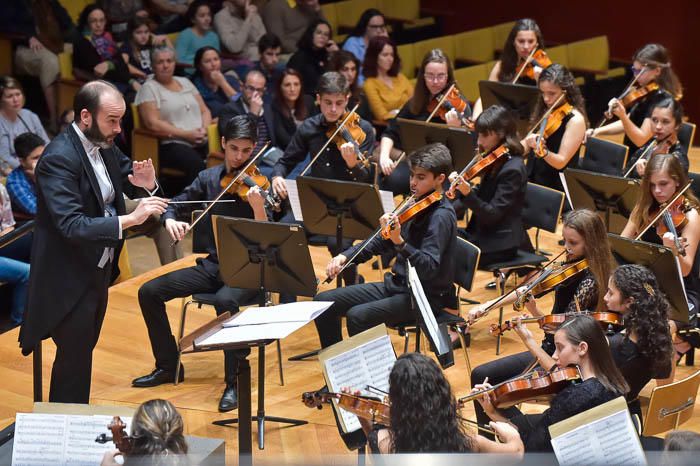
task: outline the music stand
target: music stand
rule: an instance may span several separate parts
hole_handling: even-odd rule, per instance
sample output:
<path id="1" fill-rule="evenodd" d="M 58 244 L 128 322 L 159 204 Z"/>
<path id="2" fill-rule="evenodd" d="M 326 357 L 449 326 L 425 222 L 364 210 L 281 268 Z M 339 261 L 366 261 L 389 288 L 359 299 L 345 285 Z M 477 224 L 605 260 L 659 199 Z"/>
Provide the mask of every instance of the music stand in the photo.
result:
<path id="1" fill-rule="evenodd" d="M 623 230 L 636 203 L 640 192 L 639 182 L 631 179 L 576 169 L 565 169 L 564 177 L 567 194 L 573 209 L 587 208 L 596 212 L 603 218 L 607 232 L 618 234 Z"/>
<path id="2" fill-rule="evenodd" d="M 215 215 L 212 219 L 219 262 L 220 274 L 224 283 L 232 287 L 260 290 L 260 307 L 266 306 L 266 296 L 268 292 L 276 292 L 307 296 L 313 296 L 316 292 L 316 279 L 307 244 L 305 232 L 299 225 L 291 224 L 262 222 L 253 220 L 219 216 Z M 221 426 L 240 422 L 242 430 L 253 421 L 257 421 L 259 449 L 264 449 L 264 424 L 266 420 L 295 426 L 306 424 L 307 421 L 265 415 L 264 406 L 265 346 L 275 340 L 266 340 L 250 344 L 258 348 L 259 355 L 258 368 L 258 405 L 257 416 L 250 418 L 250 369 L 246 359 L 239 369 L 239 419 L 221 420 L 213 423 Z M 247 376 L 247 393 L 241 396 L 246 389 L 241 383 Z M 248 403 L 247 409 L 240 410 L 244 401 Z M 241 372 L 247 365 L 247 375 Z"/>
<path id="3" fill-rule="evenodd" d="M 500 105 L 513 112 L 516 122 L 518 134 L 522 137 L 527 133 L 531 125 L 530 118 L 538 98 L 539 98 L 539 89 L 533 86 L 518 84 L 513 84 L 493 81 L 483 80 L 479 82 L 479 90 L 484 109 L 494 105 Z"/>
<path id="4" fill-rule="evenodd" d="M 609 233 L 608 237 L 613 254 L 619 264 L 638 264 L 649 268 L 655 275 L 660 288 L 665 294 L 671 306 L 669 318 L 675 320 L 687 323 L 689 319 L 689 309 L 679 264 L 671 249 L 661 245 L 622 237 L 618 235 Z"/>
<path id="5" fill-rule="evenodd" d="M 476 146 L 476 133 L 470 132 L 465 128 L 461 127 L 451 127 L 444 124 L 436 123 L 428 123 L 420 121 L 398 118 L 397 121 L 400 133 L 402 149 L 408 154 L 428 144 L 439 142 L 444 144 L 449 150 L 451 155 L 454 167 L 458 170 L 465 166 L 472 160 Z"/>

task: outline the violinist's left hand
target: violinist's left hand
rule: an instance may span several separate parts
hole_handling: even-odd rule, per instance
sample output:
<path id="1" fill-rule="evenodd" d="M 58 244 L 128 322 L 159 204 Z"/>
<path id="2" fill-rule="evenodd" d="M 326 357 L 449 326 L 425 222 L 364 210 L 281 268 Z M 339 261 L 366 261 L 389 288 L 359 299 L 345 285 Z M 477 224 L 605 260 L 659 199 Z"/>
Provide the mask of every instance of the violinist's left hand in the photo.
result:
<path id="1" fill-rule="evenodd" d="M 258 185 L 249 189 L 247 196 L 248 201 L 250 205 L 254 212 L 264 211 L 265 207 L 264 206 L 264 198 L 261 189 Z"/>
<path id="2" fill-rule="evenodd" d="M 397 245 L 401 244 L 404 240 L 401 236 L 401 226 L 397 218 L 396 214 L 392 213 L 388 213 L 380 216 L 380 224 L 383 229 L 388 224 L 393 221 L 393 226 L 390 230 L 390 239 L 393 243 Z"/>
<path id="3" fill-rule="evenodd" d="M 519 337 L 520 337 L 522 341 L 526 343 L 530 340 L 534 341 L 534 337 L 530 330 L 527 327 L 521 320 L 524 316 L 523 317 L 517 316 L 511 320 L 515 323 L 514 330 Z"/>
<path id="4" fill-rule="evenodd" d="M 469 183 L 464 181 L 457 184 L 456 189 L 458 190 L 465 196 L 469 195 L 471 191 L 471 187 Z M 453 183 L 459 176 L 459 174 L 455 171 L 454 171 L 448 176 L 450 183 Z"/>
<path id="5" fill-rule="evenodd" d="M 448 126 L 455 127 L 461 127 L 461 123 L 458 112 L 453 108 L 446 112 L 445 117 L 446 123 Z"/>
<path id="6" fill-rule="evenodd" d="M 612 115 L 617 117 L 621 120 L 626 114 L 626 109 L 618 99 L 612 99 L 610 104 L 611 110 Z"/>
<path id="7" fill-rule="evenodd" d="M 122 455 L 120 451 L 115 449 L 116 450 L 109 450 L 104 453 L 100 466 L 120 466 L 120 463 L 117 462 L 115 458 Z"/>
<path id="8" fill-rule="evenodd" d="M 132 185 L 151 191 L 156 188 L 156 176 L 154 166 L 152 161 L 150 158 L 144 161 L 134 161 L 132 164 L 132 168 L 133 174 L 128 174 L 128 180 Z"/>
<path id="9" fill-rule="evenodd" d="M 667 231 L 662 237 L 663 245 L 671 249 L 674 253 L 678 253 L 677 249 L 675 245 L 674 237 L 672 233 Z M 679 242 L 683 248 L 687 248 L 688 244 L 688 240 L 680 235 L 679 238 Z"/>
<path id="10" fill-rule="evenodd" d="M 497 415 L 498 411 L 493 405 L 488 391 L 481 396 L 477 400 L 484 410 L 489 417 L 494 420 Z M 481 391 L 491 389 L 492 385 L 488 381 L 488 377 L 486 377 L 483 383 L 475 385 L 471 392 L 472 393 L 480 392 Z"/>
<path id="11" fill-rule="evenodd" d="M 523 141 L 526 148 L 533 150 L 537 147 L 538 134 L 533 133 L 533 134 L 528 135 Z"/>
<path id="12" fill-rule="evenodd" d="M 353 168 L 358 164 L 358 160 L 357 156 L 355 152 L 355 148 L 353 144 L 349 142 L 346 142 L 339 147 L 340 153 L 346 164 L 349 169 Z"/>
<path id="13" fill-rule="evenodd" d="M 645 159 L 640 159 L 636 162 L 635 167 L 635 169 L 640 178 L 643 177 L 648 161 Z"/>

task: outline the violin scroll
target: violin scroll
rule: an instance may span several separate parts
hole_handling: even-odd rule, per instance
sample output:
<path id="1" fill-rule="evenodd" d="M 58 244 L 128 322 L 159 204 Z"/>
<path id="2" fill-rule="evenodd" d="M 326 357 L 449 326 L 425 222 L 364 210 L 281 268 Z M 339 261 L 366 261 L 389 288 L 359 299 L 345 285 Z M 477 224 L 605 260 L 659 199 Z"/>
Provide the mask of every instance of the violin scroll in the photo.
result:
<path id="1" fill-rule="evenodd" d="M 112 433 L 111 437 L 103 433 L 98 436 L 95 440 L 95 442 L 103 444 L 109 441 L 113 441 L 117 449 L 123 454 L 128 455 L 131 451 L 133 438 L 128 435 L 126 431 L 126 425 L 119 416 L 115 416 L 107 427 Z"/>

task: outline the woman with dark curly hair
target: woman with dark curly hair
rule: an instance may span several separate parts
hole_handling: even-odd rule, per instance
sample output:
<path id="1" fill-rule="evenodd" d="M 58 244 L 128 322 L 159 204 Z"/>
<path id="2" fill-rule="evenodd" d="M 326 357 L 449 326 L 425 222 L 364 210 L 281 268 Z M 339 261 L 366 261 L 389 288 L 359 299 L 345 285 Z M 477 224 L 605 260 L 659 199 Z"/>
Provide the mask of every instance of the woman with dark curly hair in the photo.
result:
<path id="1" fill-rule="evenodd" d="M 630 387 L 627 397 L 631 413 L 637 413 L 641 417 L 641 410 L 638 395 L 642 388 L 653 378 L 666 378 L 670 375 L 672 367 L 672 341 L 667 319 L 669 304 L 659 288 L 655 277 L 650 270 L 640 265 L 631 264 L 618 267 L 610 277 L 607 292 L 604 298 L 608 310 L 621 313 L 624 317 L 625 332 L 616 334 L 609 338 L 610 347 L 613 358 Z"/>
<path id="2" fill-rule="evenodd" d="M 393 367 L 389 377 L 390 386 L 389 390 L 391 427 L 374 426 L 368 421 L 361 421 L 373 453 L 459 453 L 478 452 L 501 453 L 522 453 L 523 446 L 518 433 L 513 427 L 501 422 L 490 423 L 503 443 L 496 443 L 481 436 L 468 434 L 457 411 L 457 404 L 449 383 L 441 370 L 433 360 L 419 353 L 405 353 L 398 358 Z"/>

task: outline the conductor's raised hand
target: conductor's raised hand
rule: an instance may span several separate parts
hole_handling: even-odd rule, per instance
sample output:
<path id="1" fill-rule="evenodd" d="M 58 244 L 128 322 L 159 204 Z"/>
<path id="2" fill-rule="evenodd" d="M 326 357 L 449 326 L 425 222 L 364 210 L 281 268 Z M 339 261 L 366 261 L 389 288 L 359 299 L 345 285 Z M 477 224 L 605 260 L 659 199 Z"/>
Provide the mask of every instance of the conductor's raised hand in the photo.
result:
<path id="1" fill-rule="evenodd" d="M 156 187 L 156 178 L 155 169 L 152 161 L 150 158 L 143 161 L 133 161 L 132 168 L 133 174 L 128 174 L 128 180 L 132 185 L 151 191 Z"/>
<path id="2" fill-rule="evenodd" d="M 272 178 L 272 187 L 275 194 L 281 199 L 285 199 L 288 197 L 288 193 L 286 183 L 283 177 L 277 176 Z"/>
<path id="3" fill-rule="evenodd" d="M 173 241 L 181 241 L 190 229 L 190 225 L 188 223 L 171 219 L 167 219 L 165 222 L 165 227 Z"/>
<path id="4" fill-rule="evenodd" d="M 341 254 L 340 254 L 330 259 L 332 260 L 328 263 L 326 271 L 327 277 L 332 279 L 336 277 L 340 271 L 347 260 L 347 257 Z"/>

